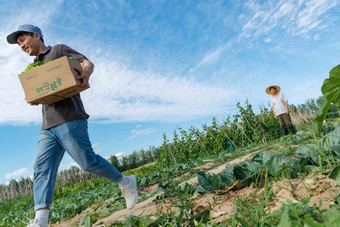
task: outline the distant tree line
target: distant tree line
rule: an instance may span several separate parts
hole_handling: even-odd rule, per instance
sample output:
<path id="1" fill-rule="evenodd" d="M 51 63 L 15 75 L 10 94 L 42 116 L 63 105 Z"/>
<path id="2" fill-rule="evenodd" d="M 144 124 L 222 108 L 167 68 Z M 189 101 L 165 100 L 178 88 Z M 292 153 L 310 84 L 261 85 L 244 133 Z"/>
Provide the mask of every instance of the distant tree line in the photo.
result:
<path id="1" fill-rule="evenodd" d="M 150 146 L 148 150 L 142 149 L 120 157 L 120 158 L 114 155 L 110 156 L 108 161 L 114 166 L 121 172 L 132 169 L 137 168 L 144 165 L 155 161 L 160 153 L 159 148 L 155 148 L 154 146 Z M 21 178 L 18 180 L 11 180 L 7 185 L 5 184 L 0 185 L 0 201 L 7 200 L 29 195 L 33 193 L 33 183 L 32 178 L 28 177 L 26 178 Z M 82 170 L 76 166 L 71 166 L 69 169 L 63 170 L 59 172 L 56 181 L 56 188 L 64 186 L 68 184 L 74 184 L 92 179 L 99 178 L 99 176 L 86 172 Z"/>
<path id="2" fill-rule="evenodd" d="M 128 170 L 137 168 L 144 165 L 155 161 L 159 155 L 160 153 L 160 149 L 153 146 L 150 146 L 148 150 L 140 149 L 142 150 L 132 152 L 132 153 L 122 156 L 120 159 L 115 155 L 110 156 L 109 160 L 113 166 L 114 166 L 121 172 Z"/>

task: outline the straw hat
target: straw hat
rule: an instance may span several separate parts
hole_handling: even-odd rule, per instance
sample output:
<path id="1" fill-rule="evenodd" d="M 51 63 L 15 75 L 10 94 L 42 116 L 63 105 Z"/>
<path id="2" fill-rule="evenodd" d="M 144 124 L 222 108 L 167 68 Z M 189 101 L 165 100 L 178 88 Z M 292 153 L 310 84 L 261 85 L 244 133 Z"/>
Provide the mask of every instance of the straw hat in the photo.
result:
<path id="1" fill-rule="evenodd" d="M 273 85 L 269 86 L 267 89 L 266 87 L 266 92 L 268 95 L 272 95 L 271 91 L 270 93 L 270 88 L 274 87 L 275 88 L 276 88 L 277 93 L 279 93 L 281 89 L 280 88 L 280 87 L 276 85 Z"/>

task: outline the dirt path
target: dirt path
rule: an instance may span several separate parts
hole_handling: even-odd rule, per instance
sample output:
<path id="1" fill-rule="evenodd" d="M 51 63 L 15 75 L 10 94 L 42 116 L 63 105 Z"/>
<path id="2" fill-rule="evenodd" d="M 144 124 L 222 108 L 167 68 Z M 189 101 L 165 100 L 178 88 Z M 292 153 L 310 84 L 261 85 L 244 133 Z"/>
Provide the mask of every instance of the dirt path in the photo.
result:
<path id="1" fill-rule="evenodd" d="M 159 192 L 159 193 L 142 202 L 138 203 L 133 209 L 125 209 L 118 211 L 107 217 L 99 220 L 92 226 L 104 226 L 112 223 L 113 222 L 117 222 L 125 220 L 126 217 L 130 215 L 141 216 L 149 215 L 156 211 L 157 207 L 156 205 L 151 203 L 156 199 L 156 197 L 162 194 L 164 192 Z M 260 149 L 254 152 L 250 153 L 238 158 L 217 167 L 207 172 L 216 174 L 219 173 L 225 169 L 225 165 L 229 164 L 233 165 L 244 161 L 251 158 L 251 157 L 260 152 L 264 150 Z M 63 221 L 59 223 L 49 225 L 52 227 L 67 227 L 78 226 L 77 223 L 86 215 L 85 213 L 74 217 L 71 219 Z M 209 162 L 202 166 L 196 167 L 196 169 L 200 169 L 202 171 L 206 171 L 206 169 L 210 168 L 213 162 Z M 156 184 L 142 190 L 156 193 L 158 185 Z M 180 184 L 186 183 L 193 184 L 197 184 L 197 176 L 192 178 Z M 225 203 L 222 207 L 233 207 L 232 203 L 235 201 L 231 200 L 226 201 L 224 198 Z M 248 194 L 248 192 L 241 191 L 240 194 Z M 213 214 L 217 216 L 220 214 Z M 100 209 L 96 210 L 100 212 Z M 232 197 L 235 198 L 235 195 Z"/>
<path id="2" fill-rule="evenodd" d="M 149 215 L 156 211 L 156 205 L 152 204 L 151 204 L 156 198 L 158 196 L 164 192 L 161 192 L 157 194 L 142 202 L 137 204 L 133 209 L 126 209 L 118 211 L 107 217 L 99 220 L 92 226 L 104 226 L 105 223 L 107 225 L 113 222 L 116 222 L 124 220 L 127 216 L 132 215 L 138 216 L 143 215 Z M 225 165 L 229 163 L 231 165 L 242 162 L 248 159 L 249 159 L 257 153 L 261 151 L 257 151 L 243 156 L 239 158 L 233 160 L 215 168 L 207 172 L 216 174 L 221 172 L 221 171 L 225 169 Z M 186 183 L 193 184 L 197 184 L 197 177 L 195 177 L 191 179 L 181 183 L 182 184 Z M 230 207 L 234 201 L 227 201 L 229 202 L 225 205 Z M 243 193 L 246 189 L 240 193 L 247 195 L 248 195 L 248 192 Z"/>

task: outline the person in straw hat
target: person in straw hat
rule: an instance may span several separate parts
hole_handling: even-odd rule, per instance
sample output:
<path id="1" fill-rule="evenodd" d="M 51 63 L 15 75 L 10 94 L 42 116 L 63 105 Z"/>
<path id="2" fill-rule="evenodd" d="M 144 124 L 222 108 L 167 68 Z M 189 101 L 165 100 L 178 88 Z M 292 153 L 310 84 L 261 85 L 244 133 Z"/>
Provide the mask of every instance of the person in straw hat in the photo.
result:
<path id="1" fill-rule="evenodd" d="M 282 128 L 284 135 L 288 135 L 288 131 L 287 127 L 289 127 L 293 135 L 294 133 L 295 135 L 295 130 L 293 124 L 292 125 L 290 114 L 289 115 L 288 101 L 284 94 L 279 92 L 281 91 L 280 87 L 276 85 L 272 85 L 267 88 L 266 91 L 267 94 L 272 96 L 270 100 L 270 105 L 274 114 L 275 118 L 278 119 L 281 128 Z"/>

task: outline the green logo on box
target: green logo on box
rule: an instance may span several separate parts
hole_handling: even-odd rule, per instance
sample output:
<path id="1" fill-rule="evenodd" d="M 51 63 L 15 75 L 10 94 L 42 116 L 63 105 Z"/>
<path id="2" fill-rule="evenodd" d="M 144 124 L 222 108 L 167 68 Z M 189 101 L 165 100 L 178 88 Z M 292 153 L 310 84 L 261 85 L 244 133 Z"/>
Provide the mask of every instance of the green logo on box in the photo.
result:
<path id="1" fill-rule="evenodd" d="M 40 94 L 46 92 L 51 91 L 55 91 L 58 87 L 62 85 L 62 80 L 61 78 L 57 78 L 56 80 L 51 83 L 46 82 L 46 83 L 43 84 L 43 86 L 36 88 L 36 93 Z"/>

